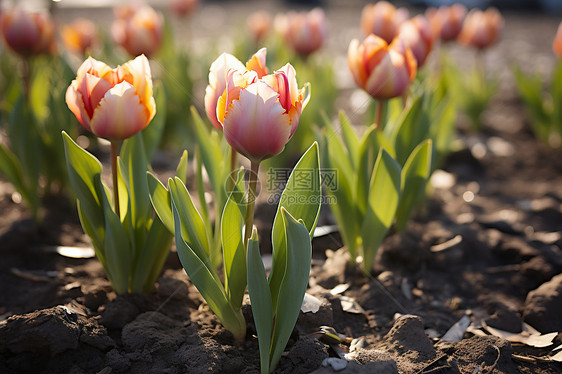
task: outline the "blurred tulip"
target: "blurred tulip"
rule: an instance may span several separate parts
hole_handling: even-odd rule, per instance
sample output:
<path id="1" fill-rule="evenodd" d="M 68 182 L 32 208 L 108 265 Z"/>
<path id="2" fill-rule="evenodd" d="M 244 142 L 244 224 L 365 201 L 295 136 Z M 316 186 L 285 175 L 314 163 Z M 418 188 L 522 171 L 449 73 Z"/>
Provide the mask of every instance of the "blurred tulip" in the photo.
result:
<path id="1" fill-rule="evenodd" d="M 61 35 L 62 40 L 66 48 L 73 53 L 84 55 L 90 50 L 97 37 L 97 29 L 95 24 L 91 21 L 87 19 L 79 18 L 70 24 L 62 26 Z"/>
<path id="2" fill-rule="evenodd" d="M 217 102 L 224 92 L 226 85 L 227 75 L 230 69 L 238 70 L 242 70 L 246 69 L 255 71 L 260 78 L 268 73 L 267 67 L 265 66 L 266 56 L 266 49 L 262 48 L 247 62 L 246 67 L 233 55 L 226 53 L 221 54 L 211 65 L 209 75 L 209 83 L 206 89 L 205 100 L 205 107 L 207 115 L 212 124 L 218 129 L 222 131 L 223 127 L 217 116 Z"/>
<path id="3" fill-rule="evenodd" d="M 561 22 L 558 28 L 555 38 L 553 42 L 553 50 L 555 54 L 558 58 L 562 58 L 562 22 Z"/>
<path id="4" fill-rule="evenodd" d="M 230 69 L 227 74 L 226 87 L 223 94 L 218 101 L 217 116 L 223 127 L 223 132 L 227 141 L 235 150 L 249 159 L 254 163 L 258 163 L 265 159 L 279 154 L 296 130 L 302 110 L 306 105 L 309 99 L 306 88 L 298 89 L 295 71 L 291 64 L 287 64 L 272 74 L 260 77 L 256 71 L 244 69 L 242 70 Z"/>
<path id="5" fill-rule="evenodd" d="M 12 50 L 21 55 L 26 57 L 39 54 L 53 54 L 56 52 L 55 37 L 55 26 L 48 13 L 31 13 L 17 7 L 9 10 L 3 9 L 0 16 L 0 27 L 4 39 L 6 43 Z"/>
<path id="6" fill-rule="evenodd" d="M 463 21 L 467 11 L 466 7 L 461 4 L 454 4 L 450 6 L 442 6 L 437 9 L 435 8 L 428 8 L 425 14 L 431 26 L 431 28 L 435 36 L 445 42 L 455 40 L 461 31 L 463 25 Z"/>
<path id="7" fill-rule="evenodd" d="M 429 23 L 425 17 L 421 15 L 417 15 L 417 16 L 403 23 L 400 28 L 399 36 L 411 50 L 416 58 L 418 68 L 423 65 L 433 46 L 433 34 Z"/>
<path id="8" fill-rule="evenodd" d="M 78 70 L 76 80 L 73 80 L 66 93 L 66 102 L 69 108 L 85 128 L 99 137 L 114 141 L 128 138 L 145 128 L 152 119 L 156 112 L 150 67 L 146 57 L 142 55 L 113 70 L 104 63 L 89 57 Z"/>
<path id="9" fill-rule="evenodd" d="M 253 13 L 248 16 L 247 21 L 247 28 L 250 34 L 256 42 L 260 42 L 265 36 L 269 31 L 272 20 L 270 15 L 266 12 L 262 11 L 258 11 Z"/>
<path id="10" fill-rule="evenodd" d="M 170 3 L 170 9 L 179 16 L 183 17 L 188 15 L 192 13 L 197 7 L 199 3 L 199 0 L 172 0 Z"/>
<path id="11" fill-rule="evenodd" d="M 111 29 L 114 41 L 123 47 L 130 55 L 135 56 L 143 54 L 150 58 L 161 46 L 163 35 L 163 19 L 162 15 L 146 5 L 136 9 L 131 6 L 120 6 L 115 9 L 115 19 Z"/>
<path id="12" fill-rule="evenodd" d="M 324 11 L 318 7 L 308 12 L 297 13 L 291 12 L 284 14 L 280 14 L 276 17 L 275 24 L 276 29 L 282 36 L 287 44 L 299 55 L 306 57 L 321 47 L 326 37 L 327 29 Z"/>
<path id="13" fill-rule="evenodd" d="M 386 1 L 380 1 L 374 4 L 368 4 L 363 8 L 360 26 L 364 36 L 374 34 L 385 40 L 387 43 L 391 43 L 392 41 L 398 34 L 400 25 L 409 18 L 409 13 L 407 9 L 403 8 L 396 9 L 392 4 Z"/>
<path id="14" fill-rule="evenodd" d="M 348 63 L 355 82 L 375 99 L 387 99 L 403 95 L 409 84 L 415 77 L 417 70 L 417 64 L 412 52 L 400 38 L 396 38 L 390 45 L 381 38 L 375 35 L 371 34 L 360 44 L 357 39 L 352 40 L 348 49 Z"/>
<path id="15" fill-rule="evenodd" d="M 458 37 L 459 42 L 465 45 L 472 46 L 479 49 L 484 49 L 497 42 L 500 32 L 503 27 L 503 18 L 496 8 L 490 8 L 485 11 L 483 11 L 476 9 L 471 10 L 466 16 L 463 27 Z"/>

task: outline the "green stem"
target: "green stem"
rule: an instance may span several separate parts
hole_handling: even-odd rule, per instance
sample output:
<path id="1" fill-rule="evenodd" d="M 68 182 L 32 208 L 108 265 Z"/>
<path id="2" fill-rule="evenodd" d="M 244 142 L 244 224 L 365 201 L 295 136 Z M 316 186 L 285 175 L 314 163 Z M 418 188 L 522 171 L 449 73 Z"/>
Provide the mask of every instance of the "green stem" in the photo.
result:
<path id="1" fill-rule="evenodd" d="M 251 237 L 253 225 L 256 195 L 256 188 L 257 182 L 260 163 L 252 160 L 251 163 L 251 167 L 249 179 L 248 194 L 247 198 L 248 198 L 246 214 L 245 223 L 245 236 L 244 243 L 247 248 L 248 239 Z"/>
<path id="2" fill-rule="evenodd" d="M 27 103 L 29 103 L 30 99 L 31 74 L 31 71 L 29 59 L 25 56 L 22 60 L 22 77 L 26 102 Z"/>
<path id="3" fill-rule="evenodd" d="M 383 125 L 382 120 L 383 117 L 386 100 L 377 100 L 376 104 L 375 121 L 375 127 L 380 131 L 384 130 L 383 129 Z"/>
<path id="4" fill-rule="evenodd" d="M 118 158 L 118 149 L 121 141 L 111 141 L 111 158 L 112 174 L 113 186 L 114 204 L 115 212 L 120 220 L 120 206 L 119 201 L 118 180 L 118 170 L 117 166 Z"/>
<path id="5" fill-rule="evenodd" d="M 234 188 L 235 183 L 236 183 L 234 175 L 234 171 L 236 170 L 237 166 L 237 154 L 236 150 L 232 147 L 231 147 L 230 168 L 230 172 L 228 180 L 227 189 L 228 187 L 227 195 L 231 193 Z"/>

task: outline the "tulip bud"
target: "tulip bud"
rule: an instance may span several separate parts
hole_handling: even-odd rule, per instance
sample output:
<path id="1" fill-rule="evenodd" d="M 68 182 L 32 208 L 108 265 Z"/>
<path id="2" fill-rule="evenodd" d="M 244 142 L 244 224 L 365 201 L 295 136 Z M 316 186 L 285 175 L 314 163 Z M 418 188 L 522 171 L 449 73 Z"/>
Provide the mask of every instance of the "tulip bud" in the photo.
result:
<path id="1" fill-rule="evenodd" d="M 431 26 L 434 35 L 445 42 L 455 40 L 461 31 L 463 25 L 463 21 L 467 11 L 466 7 L 461 4 L 454 4 L 450 6 L 442 6 L 437 9 L 433 8 L 428 8 L 425 14 Z"/>
<path id="2" fill-rule="evenodd" d="M 363 8 L 360 26 L 362 31 L 365 36 L 372 34 L 376 35 L 383 39 L 390 44 L 392 41 L 398 34 L 400 25 L 409 18 L 409 13 L 407 9 L 403 8 L 396 9 L 392 4 L 386 1 L 379 1 L 374 4 L 368 4 Z"/>
<path id="3" fill-rule="evenodd" d="M 226 87 L 217 104 L 217 117 L 222 125 L 225 138 L 230 145 L 238 152 L 252 161 L 258 163 L 265 159 L 279 154 L 292 136 L 297 128 L 301 112 L 306 105 L 309 98 L 306 88 L 298 89 L 295 70 L 291 65 L 287 64 L 273 74 L 260 77 L 256 71 L 244 69 L 240 70 L 230 69 L 227 74 Z"/>
<path id="4" fill-rule="evenodd" d="M 170 9 L 180 17 L 184 17 L 192 13 L 197 7 L 199 3 L 199 0 L 172 0 L 170 3 Z"/>
<path id="5" fill-rule="evenodd" d="M 558 58 L 562 58 L 562 22 L 561 22 L 558 28 L 555 38 L 553 42 L 553 47 L 552 47 L 555 54 Z"/>
<path id="6" fill-rule="evenodd" d="M 387 99 L 400 96 L 405 92 L 409 84 L 415 77 L 417 70 L 417 64 L 412 52 L 405 44 L 402 39 L 397 38 L 389 45 L 381 38 L 375 35 L 371 34 L 360 44 L 357 39 L 352 40 L 348 49 L 348 61 L 349 67 L 356 83 L 360 87 L 376 99 Z"/>
<path id="7" fill-rule="evenodd" d="M 239 70 L 247 69 L 255 71 L 260 78 L 268 72 L 265 65 L 266 57 L 266 49 L 262 48 L 251 57 L 245 67 L 237 58 L 230 54 L 226 53 L 221 54 L 211 65 L 209 75 L 209 83 L 206 89 L 205 100 L 205 107 L 207 115 L 212 124 L 218 129 L 222 131 L 222 125 L 217 118 L 217 100 L 223 95 L 226 85 L 227 74 L 230 69 Z"/>
<path id="8" fill-rule="evenodd" d="M 63 43 L 68 50 L 74 53 L 85 55 L 91 48 L 97 36 L 97 32 L 95 24 L 90 20 L 79 18 L 70 24 L 62 26 L 61 35 Z"/>
<path id="9" fill-rule="evenodd" d="M 56 52 L 55 37 L 55 27 L 50 17 L 47 13 L 30 13 L 19 8 L 15 8 L 10 10 L 2 10 L 0 18 L 0 28 L 6 44 L 15 52 L 26 57 L 39 54 L 52 54 Z"/>
<path id="10" fill-rule="evenodd" d="M 138 9 L 133 8 L 130 6 L 123 6 L 115 9 L 115 19 L 111 29 L 114 41 L 125 49 L 130 55 L 135 56 L 142 54 L 151 57 L 161 46 L 163 35 L 163 19 L 162 15 L 149 6 L 143 6 Z"/>
<path id="11" fill-rule="evenodd" d="M 469 45 L 479 49 L 484 49 L 497 42 L 500 32 L 503 27 L 503 19 L 500 13 L 494 8 L 490 8 L 485 11 L 483 11 L 476 9 L 471 10 L 466 17 L 463 27 L 459 36 L 458 35 L 459 42 L 465 45 Z"/>
<path id="12" fill-rule="evenodd" d="M 282 36 L 287 44 L 297 53 L 302 56 L 306 57 L 321 47 L 326 37 L 327 31 L 324 11 L 318 7 L 308 12 L 299 13 L 291 12 L 285 14 L 281 14 L 276 17 L 275 24 L 277 30 Z"/>
<path id="13" fill-rule="evenodd" d="M 271 23 L 271 16 L 266 12 L 262 11 L 258 11 L 253 13 L 248 16 L 247 21 L 247 28 L 250 34 L 256 42 L 260 42 L 265 36 L 269 31 Z"/>
<path id="14" fill-rule="evenodd" d="M 122 140 L 132 136 L 146 127 L 156 113 L 156 108 L 154 99 L 151 73 L 147 58 L 142 55 L 113 70 L 104 63 L 89 57 L 78 70 L 76 80 L 73 80 L 66 93 L 66 103 L 82 125 L 97 136 L 111 140 Z"/>
<path id="15" fill-rule="evenodd" d="M 433 43 L 433 35 L 429 23 L 425 17 L 421 15 L 419 15 L 403 23 L 400 28 L 399 36 L 412 51 L 416 59 L 418 67 L 422 67 L 432 49 Z"/>

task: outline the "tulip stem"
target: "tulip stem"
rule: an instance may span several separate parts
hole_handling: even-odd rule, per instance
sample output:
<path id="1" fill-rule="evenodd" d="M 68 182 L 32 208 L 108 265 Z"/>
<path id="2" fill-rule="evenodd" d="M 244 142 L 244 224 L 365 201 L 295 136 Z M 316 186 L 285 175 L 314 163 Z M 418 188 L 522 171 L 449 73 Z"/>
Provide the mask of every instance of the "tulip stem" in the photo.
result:
<path id="1" fill-rule="evenodd" d="M 254 214 L 256 195 L 256 188 L 257 182 L 260 163 L 261 162 L 251 161 L 251 168 L 249 178 L 249 182 L 247 200 L 247 206 L 245 222 L 245 236 L 244 243 L 246 248 L 249 238 L 251 237 L 253 225 L 254 218 Z"/>
<path id="2" fill-rule="evenodd" d="M 111 141 L 111 158 L 112 174 L 113 186 L 114 204 L 115 212 L 120 220 L 120 206 L 119 202 L 118 179 L 118 171 L 117 167 L 118 159 L 118 155 L 119 141 Z"/>
<path id="3" fill-rule="evenodd" d="M 230 168 L 230 173 L 228 181 L 228 193 L 231 193 L 234 188 L 235 182 L 236 184 L 236 179 L 234 175 L 234 171 L 236 170 L 237 164 L 237 154 L 236 150 L 232 147 L 231 147 Z"/>
<path id="4" fill-rule="evenodd" d="M 31 76 L 31 71 L 29 59 L 27 57 L 22 59 L 22 77 L 23 81 L 25 98 L 27 103 L 29 103 L 30 96 Z"/>
<path id="5" fill-rule="evenodd" d="M 384 113 L 384 109 L 386 101 L 387 100 L 377 100 L 376 102 L 375 123 L 375 127 L 380 131 L 384 130 L 383 129 L 383 125 L 382 120 Z"/>

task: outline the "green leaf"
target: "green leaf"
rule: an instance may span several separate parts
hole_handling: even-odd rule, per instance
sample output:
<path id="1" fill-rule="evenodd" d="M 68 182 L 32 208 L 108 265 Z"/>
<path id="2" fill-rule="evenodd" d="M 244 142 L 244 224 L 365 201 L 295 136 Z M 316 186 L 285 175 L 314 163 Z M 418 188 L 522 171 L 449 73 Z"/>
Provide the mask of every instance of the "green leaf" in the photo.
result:
<path id="1" fill-rule="evenodd" d="M 367 209 L 368 196 L 371 178 L 377 156 L 381 147 L 381 139 L 385 136 L 378 128 L 370 127 L 365 134 L 361 142 L 359 153 L 359 162 L 357 172 L 356 206 L 357 208 L 358 220 L 361 221 L 364 216 Z"/>
<path id="2" fill-rule="evenodd" d="M 245 222 L 246 210 L 246 202 L 244 198 L 244 171 L 242 168 L 238 173 L 237 180 L 224 208 L 221 225 L 221 235 L 225 276 L 225 287 L 228 297 L 234 308 L 240 308 L 241 306 L 246 286 L 246 252 L 244 244 L 244 236 L 242 230 Z"/>
<path id="3" fill-rule="evenodd" d="M 175 179 L 170 178 L 168 183 L 173 205 L 177 209 L 181 223 L 182 237 L 202 261 L 208 266 L 210 270 L 214 270 L 209 258 L 210 248 L 209 234 L 200 215 L 195 206 L 187 189 L 179 177 L 175 177 Z M 218 278 L 215 272 L 213 275 Z"/>
<path id="4" fill-rule="evenodd" d="M 406 111 L 404 111 L 398 122 L 398 124 L 389 138 L 394 146 L 396 156 L 396 160 L 401 166 L 405 163 L 412 150 L 423 140 L 427 139 L 429 136 L 429 122 L 422 110 L 422 97 L 418 95 L 413 101 Z"/>
<path id="5" fill-rule="evenodd" d="M 286 188 L 281 195 L 272 230 L 272 247 L 273 263 L 269 278 L 269 281 L 271 289 L 278 289 L 285 273 L 284 265 L 286 262 L 286 245 L 281 211 L 284 209 L 294 216 L 302 219 L 311 236 L 313 235 L 319 215 L 321 195 L 321 187 L 318 144 L 315 142 L 304 154 L 296 165 L 287 182 Z M 273 301 L 274 309 L 276 305 L 276 294 L 272 293 Z M 302 184 L 301 178 L 305 178 L 305 183 Z"/>
<path id="6" fill-rule="evenodd" d="M 359 138 L 355 132 L 351 124 L 349 119 L 343 110 L 340 110 L 339 117 L 340 121 L 343 140 L 346 146 L 347 152 L 350 158 L 350 160 L 353 170 L 357 170 L 359 162 L 359 153 L 360 145 Z"/>
<path id="7" fill-rule="evenodd" d="M 247 281 L 253 316 L 258 338 L 260 357 L 261 374 L 265 374 L 269 373 L 269 360 L 273 319 L 272 300 L 265 270 L 259 250 L 259 243 L 257 235 L 257 230 L 254 228 L 252 235 L 248 243 L 247 264 L 248 273 L 247 274 Z"/>
<path id="8" fill-rule="evenodd" d="M 107 196 L 103 193 L 102 197 L 103 201 L 103 210 L 105 218 L 105 230 L 104 253 L 107 266 L 106 270 L 110 276 L 113 287 L 117 293 L 124 293 L 128 292 L 131 273 L 132 255 L 132 249 L 126 232 L 119 218 L 113 210 L 108 200 Z"/>
<path id="9" fill-rule="evenodd" d="M 308 283 L 312 252 L 311 240 L 307 228 L 302 220 L 296 221 L 288 211 L 282 208 L 281 212 L 284 225 L 284 233 L 287 245 L 286 270 L 283 278 L 278 288 L 272 288 L 270 282 L 270 288 L 272 295 L 277 294 L 277 303 L 275 307 L 275 323 L 272 340 L 270 366 L 270 371 L 274 370 L 285 348 L 297 320 Z"/>
<path id="10" fill-rule="evenodd" d="M 405 228 L 415 205 L 424 193 L 426 184 L 431 172 L 432 160 L 432 140 L 426 140 L 418 145 L 414 150 L 406 162 L 401 174 L 401 182 L 402 182 L 400 199 L 396 214 L 396 222 L 395 226 L 397 231 L 401 231 Z"/>
<path id="11" fill-rule="evenodd" d="M 30 191 L 24 179 L 23 171 L 20 162 L 12 152 L 2 144 L 0 144 L 0 172 L 13 186 L 21 195 L 26 204 L 32 209 L 38 209 L 39 201 L 36 191 Z"/>
<path id="12" fill-rule="evenodd" d="M 171 207 L 171 197 L 167 188 L 161 183 L 159 179 L 150 172 L 147 172 L 147 180 L 150 199 L 153 207 L 157 215 L 167 229 L 173 234 L 174 232 L 174 226 L 173 215 Z"/>
<path id="13" fill-rule="evenodd" d="M 361 231 L 363 250 L 363 269 L 365 273 L 369 273 L 371 269 L 376 252 L 394 219 L 400 196 L 401 178 L 401 169 L 399 164 L 382 148 L 376 162 L 370 186 L 368 208 L 362 226 Z"/>
<path id="14" fill-rule="evenodd" d="M 91 227 L 91 232 L 95 234 L 93 240 L 99 243 L 104 243 L 105 220 L 103 210 L 102 194 L 104 193 L 101 181 L 101 173 L 102 167 L 100 162 L 92 155 L 79 146 L 63 131 L 67 167 L 69 175 L 69 179 L 74 192 L 80 204 L 83 213 L 86 217 Z"/>
<path id="15" fill-rule="evenodd" d="M 226 329 L 232 332 L 237 340 L 243 340 L 245 333 L 245 321 L 240 309 L 234 310 L 227 297 L 224 288 L 220 281 L 213 273 L 213 269 L 209 268 L 209 264 L 203 261 L 184 239 L 183 235 L 185 222 L 180 218 L 181 216 L 175 204 L 175 199 L 172 199 L 172 209 L 174 217 L 176 246 L 181 263 L 189 277 L 209 306 L 211 310 L 215 313 Z"/>
<path id="16" fill-rule="evenodd" d="M 184 150 L 181 157 L 177 167 L 176 170 L 176 176 L 180 178 L 181 181 L 185 184 L 187 183 L 187 179 L 188 159 L 188 154 L 187 150 Z"/>
<path id="17" fill-rule="evenodd" d="M 132 293 L 139 292 L 147 292 L 152 289 L 161 272 L 163 266 L 168 256 L 172 242 L 173 237 L 168 230 L 163 224 L 157 216 L 151 224 L 142 250 L 138 254 L 136 265 L 133 273 L 131 289 Z"/>

